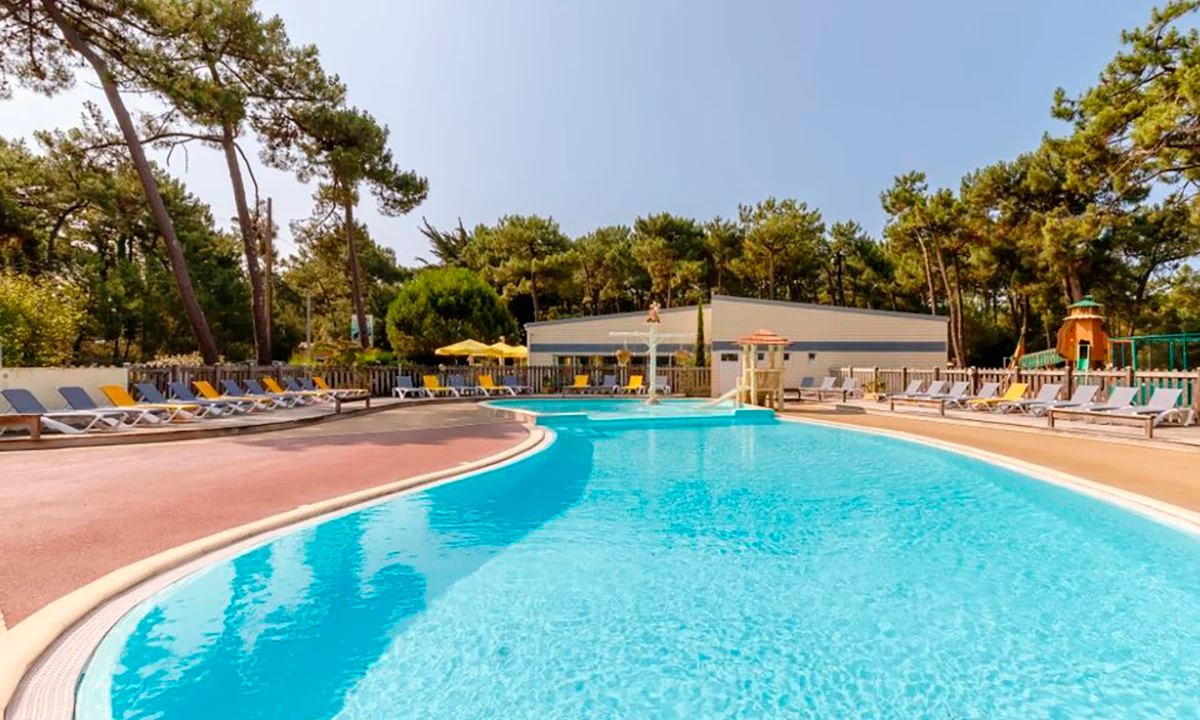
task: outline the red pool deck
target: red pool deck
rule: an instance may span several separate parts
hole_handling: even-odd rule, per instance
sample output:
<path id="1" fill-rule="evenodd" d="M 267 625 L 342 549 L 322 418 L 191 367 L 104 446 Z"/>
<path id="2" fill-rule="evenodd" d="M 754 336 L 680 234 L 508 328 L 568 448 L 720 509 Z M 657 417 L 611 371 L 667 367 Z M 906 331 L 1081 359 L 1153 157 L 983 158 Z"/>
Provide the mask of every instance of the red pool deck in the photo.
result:
<path id="1" fill-rule="evenodd" d="M 141 445 L 0 453 L 0 610 L 9 627 L 51 601 L 115 569 L 180 544 L 309 503 L 481 459 L 517 445 L 529 435 L 521 424 L 498 420 L 488 411 L 462 405 L 406 408 L 270 434 Z"/>

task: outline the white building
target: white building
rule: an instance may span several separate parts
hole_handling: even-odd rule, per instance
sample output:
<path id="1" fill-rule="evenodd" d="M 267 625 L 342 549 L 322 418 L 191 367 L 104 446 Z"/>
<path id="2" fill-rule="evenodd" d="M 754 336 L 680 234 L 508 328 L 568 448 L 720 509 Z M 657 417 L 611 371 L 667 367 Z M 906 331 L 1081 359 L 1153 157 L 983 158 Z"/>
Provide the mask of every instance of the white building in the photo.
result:
<path id="1" fill-rule="evenodd" d="M 740 348 L 735 341 L 763 327 L 789 340 L 785 355 L 785 387 L 797 387 L 804 376 L 822 377 L 843 366 L 865 367 L 938 366 L 947 363 L 947 317 L 723 296 L 716 296 L 703 309 L 704 335 L 712 357 L 714 395 L 732 388 L 740 372 Z M 645 345 L 615 337 L 611 333 L 644 329 L 644 311 L 531 323 L 526 326 L 530 364 L 587 363 L 598 357 L 604 364 L 615 364 L 615 353 L 623 348 L 633 352 L 635 365 L 644 363 Z M 659 343 L 660 365 L 672 363 L 670 355 L 679 349 L 693 350 L 697 323 L 697 309 L 695 305 L 661 310 L 660 332 L 686 334 L 690 338 Z"/>

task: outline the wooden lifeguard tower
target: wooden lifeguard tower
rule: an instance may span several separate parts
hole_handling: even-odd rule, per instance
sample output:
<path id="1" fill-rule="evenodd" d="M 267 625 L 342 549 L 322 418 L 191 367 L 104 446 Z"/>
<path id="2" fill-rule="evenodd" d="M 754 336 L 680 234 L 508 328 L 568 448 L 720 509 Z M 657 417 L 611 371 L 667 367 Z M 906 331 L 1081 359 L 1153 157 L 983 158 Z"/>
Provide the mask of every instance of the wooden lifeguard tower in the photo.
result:
<path id="1" fill-rule="evenodd" d="M 1103 306 L 1088 296 L 1068 307 L 1069 313 L 1057 334 L 1056 352 L 1076 370 L 1084 371 L 1097 367 L 1103 367 L 1108 364 L 1110 352 L 1110 340 L 1104 328 Z"/>
<path id="2" fill-rule="evenodd" d="M 742 374 L 739 384 L 739 401 L 777 410 L 783 409 L 783 353 L 788 344 L 787 340 L 766 329 L 761 329 L 737 341 L 742 350 Z M 764 350 L 764 364 L 759 367 L 758 354 L 760 347 Z"/>

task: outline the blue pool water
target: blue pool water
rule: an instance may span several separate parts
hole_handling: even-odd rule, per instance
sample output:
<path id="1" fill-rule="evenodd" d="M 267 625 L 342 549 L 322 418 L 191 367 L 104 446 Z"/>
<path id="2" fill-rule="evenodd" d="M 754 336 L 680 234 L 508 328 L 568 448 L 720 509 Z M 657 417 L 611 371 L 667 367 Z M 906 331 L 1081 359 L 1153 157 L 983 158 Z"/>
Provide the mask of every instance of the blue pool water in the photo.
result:
<path id="1" fill-rule="evenodd" d="M 403 497 L 299 531 L 212 567 L 146 601 L 115 628 L 93 658 L 79 690 L 78 718 L 240 719 L 245 718 L 851 718 L 1200 718 L 1200 540 L 1099 501 L 961 456 L 882 437 L 781 422 L 773 425 L 561 433 L 549 448 L 514 464 Z"/>

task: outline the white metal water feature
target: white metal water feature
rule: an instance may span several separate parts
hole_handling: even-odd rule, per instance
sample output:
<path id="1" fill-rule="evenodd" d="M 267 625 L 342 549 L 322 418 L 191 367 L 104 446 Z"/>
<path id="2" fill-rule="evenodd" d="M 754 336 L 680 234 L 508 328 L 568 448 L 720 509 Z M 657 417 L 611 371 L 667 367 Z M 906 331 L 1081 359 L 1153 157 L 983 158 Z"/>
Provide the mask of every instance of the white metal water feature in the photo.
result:
<path id="1" fill-rule="evenodd" d="M 648 349 L 648 363 L 649 387 L 647 399 L 647 404 L 654 404 L 658 403 L 657 392 L 657 350 L 659 341 L 674 339 L 691 339 L 692 335 L 685 333 L 658 333 L 658 326 L 660 322 L 658 303 L 651 303 L 645 322 L 647 330 L 637 331 L 611 332 L 610 336 L 636 339 L 646 344 Z"/>

